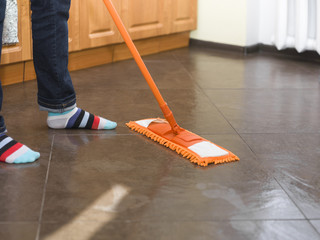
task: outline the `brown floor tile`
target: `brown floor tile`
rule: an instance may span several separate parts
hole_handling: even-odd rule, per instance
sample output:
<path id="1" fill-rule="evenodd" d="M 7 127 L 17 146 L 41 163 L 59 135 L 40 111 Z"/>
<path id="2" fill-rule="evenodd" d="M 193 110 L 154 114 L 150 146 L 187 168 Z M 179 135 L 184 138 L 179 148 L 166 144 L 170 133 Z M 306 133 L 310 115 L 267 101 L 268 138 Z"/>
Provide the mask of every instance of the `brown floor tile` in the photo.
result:
<path id="1" fill-rule="evenodd" d="M 116 89 L 150 89 L 134 60 L 128 60 L 120 62 L 92 68 L 89 70 L 82 70 L 71 73 L 71 76 L 74 80 L 74 85 L 77 90 L 92 88 L 105 89 L 105 90 Z M 191 89 L 198 88 L 197 84 L 186 70 L 181 63 L 173 59 L 173 55 L 169 52 L 161 55 L 155 55 L 144 57 L 145 63 L 151 75 L 159 89 Z"/>
<path id="2" fill-rule="evenodd" d="M 190 47 L 144 57 L 146 64 L 180 125 L 232 151 L 240 157 L 240 162 L 202 168 L 192 164 L 168 149 L 128 129 L 125 125 L 127 121 L 162 116 L 160 109 L 134 61 L 129 60 L 92 68 L 71 73 L 77 94 L 77 106 L 119 123 L 117 129 L 109 131 L 65 130 L 51 130 L 46 125 L 46 112 L 39 112 L 36 102 L 37 86 L 35 81 L 5 87 L 3 110 L 10 136 L 41 152 L 41 159 L 33 164 L 19 165 L 0 164 L 0 223 L 0 239 L 34 239 L 39 218 L 49 160 L 52 155 L 42 218 L 41 239 L 105 239 L 108 235 L 115 239 L 300 239 L 319 239 L 319 214 L 320 198 L 318 174 L 320 114 L 319 87 L 320 68 L 318 64 L 275 57 L 265 54 L 252 54 L 245 57 L 241 54 L 204 48 Z M 52 153 L 51 146 L 53 138 L 54 142 Z M 312 219 L 311 224 L 305 218 Z"/>
<path id="3" fill-rule="evenodd" d="M 5 240 L 35 240 L 36 238 L 38 223 L 0 223 L 0 239 Z"/>
<path id="4" fill-rule="evenodd" d="M 196 223 L 187 221 L 185 222 L 152 222 L 148 221 L 136 222 L 109 222 L 105 224 L 101 222 L 80 222 L 74 222 L 61 229 L 57 228 L 58 224 L 52 223 L 47 223 L 43 225 L 40 239 L 44 240 L 63 239 L 77 240 L 94 239 L 101 239 L 111 238 L 115 240 L 129 239 L 136 240 L 147 240 L 151 239 L 170 240 L 182 239 L 191 240 L 197 239 L 208 240 L 222 240 L 226 239 L 249 240 L 254 240 L 258 239 L 265 240 L 273 239 L 290 240 L 307 240 L 311 239 L 315 240 L 320 238 L 316 231 L 310 225 L 307 221 L 232 221 L 210 222 L 198 222 Z"/>
<path id="5" fill-rule="evenodd" d="M 319 64 L 315 63 L 289 59 L 282 58 L 278 58 L 274 56 L 262 55 L 255 55 L 245 61 L 245 80 L 243 84 L 244 88 L 262 88 L 285 89 L 310 89 L 319 88 L 319 79 L 315 76 L 319 76 L 320 74 Z"/>
<path id="6" fill-rule="evenodd" d="M 33 163 L 29 164 L 21 164 L 17 165 L 13 164 L 0 163 L 0 187 L 1 191 L 0 196 L 0 221 L 38 221 L 39 219 L 44 187 L 51 148 L 52 136 L 46 125 L 46 116 L 39 112 L 37 105 L 31 100 L 35 97 L 30 97 L 28 93 L 33 92 L 34 83 L 18 84 L 6 87 L 4 90 L 5 94 L 3 114 L 5 118 L 9 136 L 26 145 L 32 149 L 41 153 L 40 159 Z"/>
<path id="7" fill-rule="evenodd" d="M 192 48 L 190 49 L 180 49 L 173 52 L 175 56 L 186 68 L 197 83 L 204 89 L 212 88 L 213 89 L 226 88 L 232 89 L 236 88 L 243 89 L 271 88 L 276 89 L 286 88 L 293 89 L 301 89 L 305 88 L 310 89 L 315 88 L 319 88 L 319 80 L 316 76 L 320 75 L 319 64 L 283 58 L 276 57 L 265 54 L 257 54 L 247 55 L 245 59 L 238 54 L 224 51 L 210 51 L 210 49 Z"/>
<path id="8" fill-rule="evenodd" d="M 242 136 L 251 148 L 257 155 L 259 160 L 261 163 L 260 167 L 273 175 L 308 218 L 320 218 L 320 193 L 319 170 L 319 162 L 320 154 L 319 150 L 320 142 L 320 134 L 243 134 Z"/>
<path id="9" fill-rule="evenodd" d="M 150 90 L 96 90 L 88 89 L 84 91 L 80 91 L 78 101 L 78 105 L 94 113 L 98 113 L 110 119 L 118 121 L 120 127 L 123 127 L 126 122 L 133 120 L 138 120 L 147 118 L 164 117 Z M 203 95 L 202 90 L 192 89 L 186 89 L 182 91 L 170 90 L 161 90 L 164 97 L 172 111 L 177 121 L 182 127 L 198 134 L 207 134 L 236 133 L 230 125 L 211 103 L 207 97 Z M 116 132 L 124 133 L 120 128 Z"/>
<path id="10" fill-rule="evenodd" d="M 241 220 L 258 219 L 303 219 L 303 216 L 275 181 L 259 170 L 256 166 L 254 156 L 237 135 L 214 135 L 206 137 L 236 152 L 242 160 L 238 162 L 204 168 L 197 167 L 175 153 L 142 136 L 126 135 L 109 136 L 105 135 L 56 135 L 55 140 L 43 214 L 43 222 L 59 222 L 59 228 L 69 224 L 74 221 L 98 221 L 102 222 L 113 221 L 163 221 L 167 222 L 184 221 L 203 221 L 237 219 Z"/>
<path id="11" fill-rule="evenodd" d="M 312 220 L 310 221 L 312 225 L 316 228 L 319 234 L 320 234 L 320 220 Z"/>
<path id="12" fill-rule="evenodd" d="M 311 133 L 320 132 L 320 121 L 317 120 L 320 118 L 320 93 L 317 89 L 299 90 L 294 90 L 289 90 L 204 90 L 206 94 L 239 133 Z"/>

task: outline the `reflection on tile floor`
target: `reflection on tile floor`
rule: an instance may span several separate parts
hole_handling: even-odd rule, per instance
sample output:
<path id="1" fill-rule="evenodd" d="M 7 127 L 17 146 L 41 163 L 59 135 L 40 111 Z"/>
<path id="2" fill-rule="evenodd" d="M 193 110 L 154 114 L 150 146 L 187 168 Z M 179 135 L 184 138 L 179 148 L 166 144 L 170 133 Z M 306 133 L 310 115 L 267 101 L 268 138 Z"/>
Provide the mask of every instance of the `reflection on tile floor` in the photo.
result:
<path id="1" fill-rule="evenodd" d="M 240 162 L 232 163 L 204 168 L 193 165 L 170 150 L 126 128 L 126 121 L 162 116 L 158 106 L 134 62 L 130 60 L 70 73 L 78 95 L 78 105 L 85 109 L 118 122 L 118 129 L 110 131 L 62 130 L 51 130 L 46 127 L 46 113 L 37 111 L 36 98 L 37 87 L 35 81 L 4 87 L 4 105 L 3 110 L 10 136 L 41 152 L 41 158 L 36 163 L 16 166 L 0 163 L 0 239 L 42 239 L 46 240 L 65 239 L 229 239 L 320 239 L 320 120 L 320 68 L 318 64 L 259 54 L 244 56 L 231 52 L 200 48 L 195 46 L 144 57 L 146 64 L 181 126 L 233 151 L 241 158 Z"/>

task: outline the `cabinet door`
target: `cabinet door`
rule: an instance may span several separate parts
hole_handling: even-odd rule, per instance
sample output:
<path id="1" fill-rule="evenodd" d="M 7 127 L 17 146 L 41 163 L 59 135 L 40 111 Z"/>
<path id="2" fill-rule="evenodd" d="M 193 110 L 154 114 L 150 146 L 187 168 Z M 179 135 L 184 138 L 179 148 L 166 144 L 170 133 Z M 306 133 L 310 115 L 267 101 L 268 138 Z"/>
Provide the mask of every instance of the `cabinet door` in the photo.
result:
<path id="1" fill-rule="evenodd" d="M 80 49 L 83 49 L 95 47 L 121 42 L 122 39 L 107 9 L 102 0 L 80 0 Z M 120 0 L 113 0 L 113 3 L 118 11 L 120 12 Z"/>
<path id="2" fill-rule="evenodd" d="M 177 32 L 181 32 L 186 31 L 193 30 L 196 28 L 197 20 L 197 0 L 171 0 L 172 4 L 172 27 L 171 31 L 172 33 Z"/>
<path id="3" fill-rule="evenodd" d="M 128 31 L 130 35 L 133 39 L 140 39 L 167 34 L 168 34 L 170 30 L 170 0 L 122 0 L 122 13 L 121 15 Z"/>
<path id="4" fill-rule="evenodd" d="M 31 59 L 31 32 L 30 9 L 29 0 L 18 0 L 18 33 L 19 43 L 15 45 L 11 46 L 4 46 L 2 49 L 1 64 L 5 64 L 18 62 Z"/>
<path id="5" fill-rule="evenodd" d="M 68 28 L 69 32 L 69 52 L 75 51 L 80 49 L 80 45 L 79 40 L 80 39 L 79 34 L 80 30 L 79 21 L 80 18 L 79 17 L 80 1 L 78 0 L 72 0 L 71 3 L 69 14 Z"/>

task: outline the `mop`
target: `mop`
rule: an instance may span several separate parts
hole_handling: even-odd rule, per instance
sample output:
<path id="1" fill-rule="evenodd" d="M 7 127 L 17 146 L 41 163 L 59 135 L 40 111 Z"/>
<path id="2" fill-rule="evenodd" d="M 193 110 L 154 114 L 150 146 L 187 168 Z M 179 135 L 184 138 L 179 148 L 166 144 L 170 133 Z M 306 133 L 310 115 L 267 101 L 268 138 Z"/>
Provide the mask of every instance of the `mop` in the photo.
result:
<path id="1" fill-rule="evenodd" d="M 201 166 L 208 166 L 208 164 L 217 164 L 240 160 L 239 158 L 231 152 L 191 132 L 180 127 L 177 123 L 172 112 L 163 98 L 149 72 L 140 55 L 128 33 L 111 0 L 103 0 L 111 16 L 138 66 L 156 99 L 164 115 L 165 119 L 155 118 L 146 119 L 135 121 L 131 121 L 126 124 L 129 128 L 148 137 L 153 140 L 175 151 L 192 162 Z"/>

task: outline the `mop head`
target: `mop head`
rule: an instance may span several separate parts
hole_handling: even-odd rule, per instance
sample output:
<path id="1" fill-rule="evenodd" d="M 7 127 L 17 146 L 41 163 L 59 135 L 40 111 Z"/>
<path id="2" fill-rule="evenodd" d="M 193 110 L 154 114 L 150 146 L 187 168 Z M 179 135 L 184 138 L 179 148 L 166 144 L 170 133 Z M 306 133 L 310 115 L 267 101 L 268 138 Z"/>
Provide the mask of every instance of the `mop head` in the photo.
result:
<path id="1" fill-rule="evenodd" d="M 207 166 L 211 163 L 216 164 L 229 162 L 233 161 L 237 161 L 240 159 L 231 152 L 199 136 L 184 129 L 178 134 L 174 134 L 169 124 L 166 120 L 158 118 L 154 118 L 152 119 L 147 119 L 136 121 L 132 121 L 126 124 L 130 128 L 135 131 L 145 135 L 155 141 L 175 151 L 188 159 L 192 162 L 197 164 L 201 166 Z"/>

